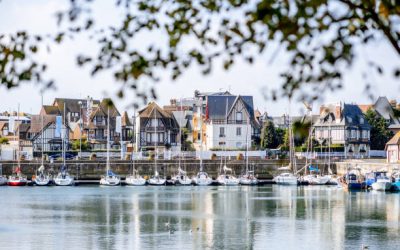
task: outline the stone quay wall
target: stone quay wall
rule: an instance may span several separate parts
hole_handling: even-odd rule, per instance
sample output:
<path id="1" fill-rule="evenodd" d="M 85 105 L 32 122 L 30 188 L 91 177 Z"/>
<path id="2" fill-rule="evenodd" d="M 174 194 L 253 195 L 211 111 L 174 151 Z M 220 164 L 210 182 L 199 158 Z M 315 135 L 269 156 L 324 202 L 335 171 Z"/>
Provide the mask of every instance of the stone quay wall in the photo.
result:
<path id="1" fill-rule="evenodd" d="M 389 175 L 393 173 L 395 171 L 399 171 L 400 169 L 400 164 L 392 163 L 387 163 L 385 159 L 368 159 L 366 160 L 350 160 L 334 163 L 336 164 L 337 174 L 340 176 L 345 175 L 348 170 L 352 170 L 353 169 L 358 170 L 363 174 L 370 172 L 377 171 L 384 171 L 388 172 Z"/>
<path id="2" fill-rule="evenodd" d="M 92 180 L 99 179 L 105 172 L 107 163 L 103 160 L 73 160 L 65 162 L 69 172 L 78 179 Z M 153 175 L 155 166 L 154 161 L 150 160 L 141 160 L 135 161 L 132 165 L 132 161 L 120 160 L 112 160 L 110 163 L 110 169 L 119 175 L 123 177 L 130 174 L 134 165 L 141 175 L 145 176 L 149 176 Z M 248 161 L 250 167 L 254 166 L 255 174 L 261 179 L 271 179 L 279 172 L 277 168 L 288 165 L 288 160 L 275 160 L 253 159 Z M 157 160 L 157 169 L 159 173 L 169 177 L 174 175 L 177 171 L 179 164 L 178 160 Z M 41 161 L 21 161 L 20 164 L 23 174 L 27 175 L 29 180 L 34 175 L 41 164 Z M 203 166 L 205 171 L 215 179 L 218 175 L 221 164 L 221 160 L 203 160 Z M 189 176 L 194 176 L 199 170 L 200 160 L 181 160 L 181 168 L 185 170 Z M 227 167 L 232 168 L 234 173 L 238 175 L 244 171 L 246 166 L 244 160 L 226 160 Z M 17 166 L 17 162 L 13 161 L 1 161 L 3 175 L 10 175 Z M 52 174 L 56 174 L 62 165 L 62 161 L 56 161 L 52 163 L 45 161 L 44 167 Z M 305 160 L 298 160 L 297 165 L 299 170 L 305 164 Z M 326 173 L 327 166 L 322 163 L 317 165 Z M 334 168 L 333 163 L 331 168 Z"/>

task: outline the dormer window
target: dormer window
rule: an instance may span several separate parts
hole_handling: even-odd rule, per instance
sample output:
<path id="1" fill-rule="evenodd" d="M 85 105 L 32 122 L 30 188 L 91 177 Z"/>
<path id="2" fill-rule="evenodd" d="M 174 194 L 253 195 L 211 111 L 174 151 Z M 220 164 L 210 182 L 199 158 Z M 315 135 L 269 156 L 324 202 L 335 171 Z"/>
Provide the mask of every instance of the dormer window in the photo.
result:
<path id="1" fill-rule="evenodd" d="M 346 117 L 346 118 L 349 123 L 352 123 L 352 118 L 349 116 Z"/>
<path id="2" fill-rule="evenodd" d="M 360 117 L 360 124 L 364 124 L 364 118 Z"/>

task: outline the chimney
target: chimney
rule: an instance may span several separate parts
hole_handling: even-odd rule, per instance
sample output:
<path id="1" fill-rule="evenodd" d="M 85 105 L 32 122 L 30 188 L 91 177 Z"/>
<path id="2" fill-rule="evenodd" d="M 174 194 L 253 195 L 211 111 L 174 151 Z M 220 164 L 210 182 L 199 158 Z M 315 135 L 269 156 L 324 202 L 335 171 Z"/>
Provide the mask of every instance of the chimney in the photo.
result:
<path id="1" fill-rule="evenodd" d="M 394 99 L 389 101 L 390 105 L 394 108 L 396 108 L 397 104 L 397 101 Z"/>
<path id="2" fill-rule="evenodd" d="M 336 105 L 335 107 L 335 111 L 334 115 L 335 113 L 335 118 L 337 121 L 341 119 L 341 110 L 342 112 L 341 107 L 341 105 Z"/>
<path id="3" fill-rule="evenodd" d="M 324 113 L 325 108 L 324 104 L 323 106 L 322 104 L 320 107 L 320 110 L 319 114 L 322 115 L 323 111 Z"/>
<path id="4" fill-rule="evenodd" d="M 170 99 L 170 104 L 174 106 L 176 106 L 176 101 L 177 103 L 176 99 Z"/>

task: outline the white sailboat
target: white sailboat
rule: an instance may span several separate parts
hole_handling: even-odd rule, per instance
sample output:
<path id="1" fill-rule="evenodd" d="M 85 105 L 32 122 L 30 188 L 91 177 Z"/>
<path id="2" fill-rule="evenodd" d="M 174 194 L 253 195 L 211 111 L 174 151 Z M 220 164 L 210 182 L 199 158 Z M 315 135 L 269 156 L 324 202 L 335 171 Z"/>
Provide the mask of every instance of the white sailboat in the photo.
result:
<path id="1" fill-rule="evenodd" d="M 50 184 L 51 178 L 49 174 L 45 172 L 44 161 L 43 149 L 44 145 L 44 134 L 45 136 L 44 130 L 43 115 L 41 115 L 41 122 L 42 132 L 42 138 L 41 142 L 42 146 L 41 151 L 41 165 L 38 169 L 34 180 L 34 184 L 38 186 L 46 186 Z M 43 95 L 42 97 L 42 108 L 43 106 Z M 65 104 L 64 106 L 64 116 L 65 114 Z"/>
<path id="2" fill-rule="evenodd" d="M 180 144 L 179 143 L 180 148 L 178 160 L 178 169 L 176 175 L 172 177 L 172 179 L 175 184 L 182 185 L 191 185 L 192 183 L 192 179 L 188 177 L 187 172 L 181 168 L 182 154 L 182 135 L 181 131 L 182 119 L 182 114 L 180 117 L 179 131 L 179 135 L 178 136 Z M 181 101 L 181 113 L 183 109 L 182 104 L 182 98 Z M 185 111 L 183 116 L 187 115 Z"/>
<path id="3" fill-rule="evenodd" d="M 212 178 L 208 176 L 208 173 L 204 171 L 203 167 L 202 156 L 202 148 L 203 144 L 202 139 L 203 138 L 202 131 L 202 105 L 201 103 L 200 112 L 200 144 L 201 142 L 200 149 L 200 171 L 192 178 L 195 185 L 202 186 L 207 186 L 212 184 Z"/>
<path id="4" fill-rule="evenodd" d="M 157 121 L 156 116 L 157 108 L 156 110 L 156 105 L 154 102 L 153 110 L 154 122 L 153 126 L 154 124 L 154 176 L 151 177 L 148 182 L 151 185 L 161 186 L 166 184 L 166 178 L 159 175 L 159 173 L 157 170 L 157 157 L 158 159 L 157 150 L 157 142 L 158 138 L 157 133 L 158 119 Z"/>
<path id="5" fill-rule="evenodd" d="M 246 150 L 245 154 L 246 164 L 246 168 L 245 173 L 243 173 L 240 177 L 240 184 L 243 185 L 256 185 L 258 184 L 258 180 L 255 176 L 254 169 L 254 164 L 253 167 L 250 171 L 249 167 L 248 150 L 249 144 L 247 139 L 248 137 L 248 127 L 250 126 L 249 119 L 246 128 Z"/>
<path id="6" fill-rule="evenodd" d="M 280 174 L 273 179 L 277 183 L 275 184 L 288 185 L 298 185 L 298 179 L 296 175 L 292 173 L 296 173 L 296 165 L 293 148 L 294 148 L 294 142 L 293 135 L 292 126 L 290 118 L 290 111 L 289 114 L 289 162 L 289 166 L 285 167 L 278 168 L 278 170 L 285 171 Z M 290 108 L 290 101 L 289 103 L 289 110 Z"/>
<path id="7" fill-rule="evenodd" d="M 100 185 L 109 186 L 115 186 L 120 185 L 120 178 L 118 175 L 114 174 L 110 168 L 110 157 L 109 153 L 110 147 L 110 128 L 109 123 L 110 125 L 109 110 L 109 106 L 107 109 L 107 151 L 106 168 L 106 172 L 105 176 L 102 176 L 100 180 Z"/>
<path id="8" fill-rule="evenodd" d="M 311 123 L 310 125 L 309 134 L 307 141 L 308 142 L 307 149 L 306 165 L 304 167 L 305 174 L 309 170 L 309 174 L 305 175 L 302 179 L 311 185 L 323 185 L 327 184 L 330 180 L 332 176 L 326 175 L 322 175 L 319 170 L 318 167 L 313 166 L 312 163 L 312 157 L 310 157 L 310 163 L 308 163 L 308 159 L 310 155 L 310 154 L 313 150 L 313 137 L 313 133 L 312 106 L 309 104 L 304 102 L 304 104 L 308 111 Z"/>
<path id="9" fill-rule="evenodd" d="M 2 175 L 2 164 L 0 164 L 0 186 L 8 184 L 7 183 L 7 177 Z"/>
<path id="10" fill-rule="evenodd" d="M 125 182 L 127 185 L 136 186 L 142 186 L 146 184 L 146 180 L 139 174 L 137 169 L 135 167 L 135 162 L 133 156 L 133 151 L 132 154 L 132 174 L 126 177 Z"/>
<path id="11" fill-rule="evenodd" d="M 238 185 L 239 183 L 239 179 L 236 177 L 235 177 L 232 169 L 227 167 L 226 162 L 226 156 L 224 156 L 224 164 L 222 168 L 222 163 L 221 161 L 220 173 L 218 177 L 217 178 L 217 182 L 221 185 L 227 185 L 231 186 Z M 228 124 L 228 99 L 226 99 L 225 115 L 226 119 L 226 124 Z"/>
<path id="12" fill-rule="evenodd" d="M 13 174 L 10 176 L 9 177 L 7 182 L 8 186 L 24 186 L 26 185 L 28 181 L 26 175 L 23 175 L 21 171 L 20 160 L 20 145 L 19 136 L 18 134 L 17 151 L 17 156 L 16 154 L 18 165 Z M 16 120 L 19 120 L 19 104 L 18 107 L 18 119 Z"/>

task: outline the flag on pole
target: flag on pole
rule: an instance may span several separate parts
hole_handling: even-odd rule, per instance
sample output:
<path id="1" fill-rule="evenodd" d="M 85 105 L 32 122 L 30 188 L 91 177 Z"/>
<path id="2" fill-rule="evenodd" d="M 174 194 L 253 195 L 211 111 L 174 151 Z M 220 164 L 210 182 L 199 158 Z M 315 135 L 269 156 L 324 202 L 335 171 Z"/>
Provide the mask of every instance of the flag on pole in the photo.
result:
<path id="1" fill-rule="evenodd" d="M 62 116 L 56 116 L 56 124 L 55 133 L 55 137 L 61 137 L 62 133 L 61 135 L 62 127 Z"/>
<path id="2" fill-rule="evenodd" d="M 15 117 L 10 116 L 9 119 L 9 124 L 8 128 L 9 126 L 8 132 L 10 133 L 14 133 L 15 131 L 14 132 L 15 124 Z"/>
<path id="3" fill-rule="evenodd" d="M 122 131 L 122 121 L 121 116 L 117 116 L 116 119 L 116 126 L 115 130 L 117 133 L 121 133 Z"/>

